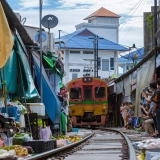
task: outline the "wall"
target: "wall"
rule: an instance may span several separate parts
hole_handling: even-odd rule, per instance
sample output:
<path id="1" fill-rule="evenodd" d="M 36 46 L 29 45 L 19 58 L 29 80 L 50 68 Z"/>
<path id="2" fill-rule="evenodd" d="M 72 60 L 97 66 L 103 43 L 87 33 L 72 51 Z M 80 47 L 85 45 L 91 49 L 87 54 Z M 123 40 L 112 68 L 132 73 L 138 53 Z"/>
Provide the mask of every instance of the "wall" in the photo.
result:
<path id="1" fill-rule="evenodd" d="M 150 12 L 145 12 L 143 16 L 143 19 L 144 23 L 143 21 L 144 29 L 144 55 L 147 55 L 149 52 L 153 47 L 153 31 L 154 30 L 150 29 L 149 28 L 147 20 L 147 17 L 152 13 Z"/>
<path id="2" fill-rule="evenodd" d="M 96 28 L 88 27 L 88 29 L 99 36 L 109 40 L 113 42 L 118 43 L 118 29 L 116 28 L 111 28 L 113 27 L 107 28 Z"/>
<path id="3" fill-rule="evenodd" d="M 77 73 L 78 75 L 78 77 L 83 77 L 83 74 L 89 73 L 91 72 L 84 72 L 83 70 L 88 68 L 83 68 L 89 66 L 90 68 L 90 61 L 86 61 L 83 59 L 94 59 L 94 54 L 83 54 L 83 51 L 87 51 L 85 50 L 76 50 L 81 52 L 78 54 L 76 54 L 70 53 L 70 50 L 64 50 L 64 58 L 63 62 L 65 67 L 66 76 L 64 78 L 64 84 L 68 83 L 71 79 L 72 81 L 72 75 L 73 73 Z M 101 70 L 99 70 L 98 75 L 102 78 L 107 78 L 113 74 L 114 74 L 115 71 L 113 70 L 106 71 L 102 71 L 102 59 L 109 59 L 109 62 L 110 60 L 110 58 L 114 58 L 114 51 L 107 51 L 99 50 L 99 57 L 101 57 Z M 80 69 L 80 72 L 71 72 L 70 69 Z M 92 75 L 94 75 L 94 64 L 92 61 L 92 66 L 93 70 Z M 109 63 L 109 69 L 110 67 L 110 62 Z M 114 69 L 116 68 L 114 65 Z M 75 49 L 74 51 L 76 51 Z"/>
<path id="4" fill-rule="evenodd" d="M 87 23 L 81 23 L 81 24 L 76 26 L 76 30 L 84 29 L 86 28 L 93 32 L 95 34 L 99 36 L 109 40 L 113 42 L 118 43 L 118 38 L 119 40 L 118 34 L 119 36 L 118 26 L 114 26 L 102 25 L 104 26 L 100 25 Z"/>
<path id="5" fill-rule="evenodd" d="M 119 35 L 119 29 L 118 31 L 119 23 L 119 18 L 115 18 L 101 17 L 94 17 L 94 18 L 89 19 L 90 23 L 82 23 L 75 26 L 76 28 L 76 30 L 78 30 L 87 28 L 93 32 L 93 33 L 98 35 L 99 36 L 114 42 L 117 43 L 118 43 Z"/>
<path id="6" fill-rule="evenodd" d="M 36 44 L 35 37 L 38 33 L 39 29 L 39 28 L 28 26 L 24 26 L 24 27 L 31 38 Z M 48 49 L 49 51 L 48 44 L 48 38 L 49 40 L 48 32 L 47 32 L 43 30 L 42 32 L 46 35 L 47 38 L 46 41 L 45 40 L 42 44 L 43 51 L 46 52 Z M 50 43 L 51 42 L 52 43 L 50 47 L 50 51 L 54 52 L 53 51 L 54 45 L 54 34 L 52 33 L 50 33 L 51 39 Z M 40 44 L 38 43 L 37 43 L 38 45 Z"/>

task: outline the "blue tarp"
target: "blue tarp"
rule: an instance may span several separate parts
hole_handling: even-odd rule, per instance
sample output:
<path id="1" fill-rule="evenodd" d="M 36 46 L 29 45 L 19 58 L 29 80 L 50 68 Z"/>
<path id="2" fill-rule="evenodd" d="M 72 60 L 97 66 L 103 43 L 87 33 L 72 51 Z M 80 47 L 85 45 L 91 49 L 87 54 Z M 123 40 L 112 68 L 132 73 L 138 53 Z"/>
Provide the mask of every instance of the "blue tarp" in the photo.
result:
<path id="1" fill-rule="evenodd" d="M 42 83 L 43 95 L 42 99 L 43 97 L 43 102 L 45 106 L 46 111 L 48 115 L 52 121 L 54 123 L 58 123 L 60 122 L 61 108 L 61 104 L 56 94 L 53 90 L 50 83 L 45 71 L 43 67 L 42 68 Z M 35 66 L 36 75 L 36 79 L 39 89 L 40 87 L 40 63 L 39 56 L 38 54 L 34 52 L 33 54 L 32 54 Z"/>

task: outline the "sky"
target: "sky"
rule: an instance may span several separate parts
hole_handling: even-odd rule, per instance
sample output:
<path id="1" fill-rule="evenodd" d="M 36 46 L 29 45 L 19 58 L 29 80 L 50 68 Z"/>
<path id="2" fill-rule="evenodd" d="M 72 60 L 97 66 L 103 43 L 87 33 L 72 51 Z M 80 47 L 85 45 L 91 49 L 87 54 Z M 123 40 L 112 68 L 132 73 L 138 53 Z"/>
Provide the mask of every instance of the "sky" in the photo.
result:
<path id="1" fill-rule="evenodd" d="M 119 35 L 119 44 L 126 46 L 131 46 L 135 43 L 137 48 L 143 46 L 143 12 L 150 12 L 151 8 L 154 4 L 154 0 L 127 0 L 129 1 L 123 0 L 81 0 L 43 0 L 43 11 L 42 16 L 49 14 L 55 15 L 59 21 L 58 25 L 54 29 L 50 30 L 55 34 L 55 37 L 58 37 L 58 30 L 62 30 L 61 36 L 63 36 L 65 32 L 66 34 L 71 33 L 75 31 L 75 25 L 79 24 L 83 22 L 88 22 L 83 20 L 86 17 L 91 14 L 95 11 L 102 7 L 103 7 L 121 16 L 120 20 Z M 7 0 L 14 12 L 21 14 L 22 19 L 25 18 L 27 19 L 25 25 L 35 26 L 38 27 L 39 25 L 39 0 Z"/>

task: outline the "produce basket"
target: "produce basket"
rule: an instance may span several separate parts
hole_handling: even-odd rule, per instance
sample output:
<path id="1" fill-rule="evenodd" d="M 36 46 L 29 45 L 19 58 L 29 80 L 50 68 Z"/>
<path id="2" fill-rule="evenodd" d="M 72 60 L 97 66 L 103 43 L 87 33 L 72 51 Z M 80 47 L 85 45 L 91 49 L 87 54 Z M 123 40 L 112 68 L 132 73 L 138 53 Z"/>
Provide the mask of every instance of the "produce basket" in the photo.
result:
<path id="1" fill-rule="evenodd" d="M 40 153 L 48 151 L 56 148 L 56 141 L 54 140 L 37 140 L 35 141 L 22 142 L 24 143 L 21 145 L 26 146 L 31 146 L 34 151 L 34 153 Z"/>

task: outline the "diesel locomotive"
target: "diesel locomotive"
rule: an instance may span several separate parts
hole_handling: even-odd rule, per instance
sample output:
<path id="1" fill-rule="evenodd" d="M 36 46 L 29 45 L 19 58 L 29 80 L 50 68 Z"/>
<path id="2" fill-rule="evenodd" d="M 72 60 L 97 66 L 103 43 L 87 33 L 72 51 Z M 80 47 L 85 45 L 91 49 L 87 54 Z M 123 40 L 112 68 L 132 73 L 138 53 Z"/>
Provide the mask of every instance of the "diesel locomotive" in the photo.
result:
<path id="1" fill-rule="evenodd" d="M 98 78 L 88 77 L 81 77 L 83 78 L 78 78 L 73 80 L 68 83 L 69 101 L 69 111 L 72 121 L 73 127 L 80 126 L 87 126 L 89 125 L 94 128 L 94 127 L 99 126 L 105 126 L 106 120 L 106 115 L 108 111 L 108 102 L 107 85 L 106 81 L 103 80 Z"/>

